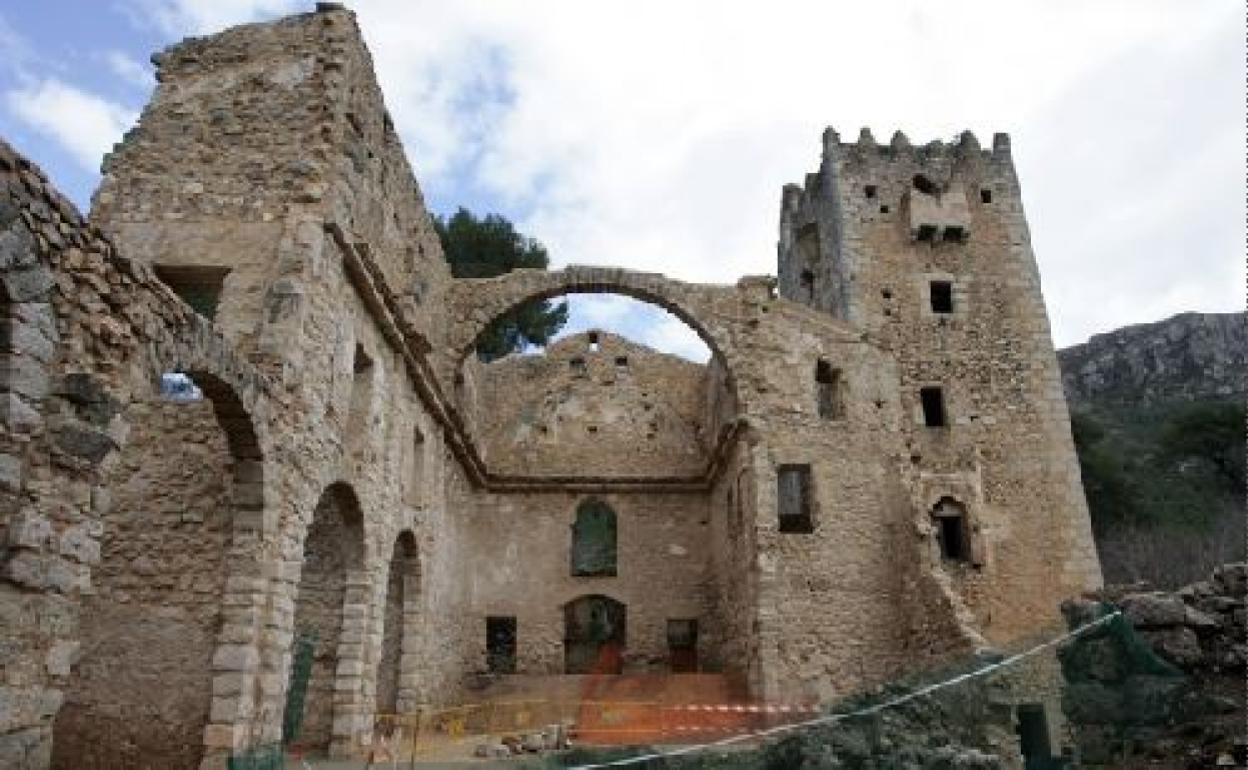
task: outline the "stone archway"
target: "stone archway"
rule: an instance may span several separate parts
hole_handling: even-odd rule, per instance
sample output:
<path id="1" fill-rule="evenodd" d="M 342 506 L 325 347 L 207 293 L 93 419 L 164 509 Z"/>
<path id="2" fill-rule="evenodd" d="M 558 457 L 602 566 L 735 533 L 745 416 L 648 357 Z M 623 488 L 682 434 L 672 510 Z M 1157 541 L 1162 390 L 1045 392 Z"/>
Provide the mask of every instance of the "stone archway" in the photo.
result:
<path id="1" fill-rule="evenodd" d="M 194 397 L 168 397 L 155 382 L 141 390 L 137 386 L 121 415 L 128 427 L 126 440 L 103 467 L 99 558 L 92 575 L 93 591 L 83 596 L 79 607 L 78 660 L 65 687 L 65 701 L 54 723 L 53 767 L 62 768 L 141 766 L 195 767 L 204 757 L 206 731 L 225 705 L 214 701 L 216 678 L 227 667 L 217 654 L 221 646 L 257 633 L 254 624 L 238 628 L 227 616 L 227 579 L 239 572 L 245 547 L 238 534 L 250 532 L 263 518 L 263 458 L 251 418 L 232 387 L 217 376 L 201 371 L 192 376 Z M 229 701 L 253 698 L 253 690 L 237 682 Z"/>
<path id="2" fill-rule="evenodd" d="M 451 367 L 458 367 L 469 353 L 482 331 L 498 316 L 523 304 L 569 294 L 618 294 L 657 306 L 669 312 L 687 325 L 706 343 L 712 354 L 727 370 L 728 388 L 735 395 L 735 354 L 731 339 L 733 327 L 740 320 L 733 317 L 744 295 L 738 287 L 690 284 L 657 274 L 602 267 L 571 266 L 555 271 L 526 269 L 516 270 L 496 278 L 454 281 L 449 299 L 450 317 L 463 319 L 448 331 L 447 345 L 452 355 Z"/>
<path id="3" fill-rule="evenodd" d="M 377 668 L 376 685 L 376 715 L 406 713 L 416 701 L 416 694 L 407 677 L 415 667 L 415 645 L 419 622 L 420 570 L 418 549 L 414 535 L 408 530 L 401 533 L 395 541 L 388 569 L 383 617 L 382 640 Z"/>
<path id="4" fill-rule="evenodd" d="M 340 735 L 335 722 L 358 691 L 360 672 L 346 662 L 357 664 L 362 658 L 362 643 L 348 641 L 366 629 L 368 578 L 364 573 L 363 518 L 359 502 L 351 486 L 340 482 L 326 487 L 317 504 L 303 542 L 303 564 L 295 602 L 292 658 L 283 723 L 283 741 L 315 753 L 328 753 L 339 739 L 351 740 L 351 735 Z"/>

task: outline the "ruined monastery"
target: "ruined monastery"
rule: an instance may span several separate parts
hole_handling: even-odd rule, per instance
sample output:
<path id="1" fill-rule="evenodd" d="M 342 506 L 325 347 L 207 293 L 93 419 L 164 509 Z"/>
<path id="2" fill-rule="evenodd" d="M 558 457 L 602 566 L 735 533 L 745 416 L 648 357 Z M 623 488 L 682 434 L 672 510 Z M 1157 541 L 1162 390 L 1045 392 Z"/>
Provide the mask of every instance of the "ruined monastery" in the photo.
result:
<path id="1" fill-rule="evenodd" d="M 777 276 L 730 277 L 711 286 L 605 266 L 519 271 L 492 279 L 452 279 L 352 12 L 327 2 L 312 12 L 183 41 L 156 55 L 158 87 L 137 124 L 106 158 L 89 217 L 80 215 L 33 164 L 0 141 L 1 416 L 0 479 L 0 765 L 7 768 L 224 767 L 228 756 L 280 740 L 288 708 L 302 708 L 303 743 L 334 755 L 352 755 L 371 741 L 375 715 L 464 703 L 495 680 L 697 672 L 720 676 L 759 702 L 817 703 L 1060 625 L 1059 602 L 1101 584 L 1059 373 L 1007 135 L 914 145 L 900 132 L 881 144 L 865 129 L 854 142 L 825 130 L 820 167 L 780 193 Z M 543 353 L 480 362 L 473 343 L 492 319 L 524 302 L 583 292 L 621 294 L 665 308 L 693 328 L 712 352 L 703 366 L 592 330 L 557 341 Z M 1038 666 L 1017 696 L 1061 717 L 1051 673 Z"/>

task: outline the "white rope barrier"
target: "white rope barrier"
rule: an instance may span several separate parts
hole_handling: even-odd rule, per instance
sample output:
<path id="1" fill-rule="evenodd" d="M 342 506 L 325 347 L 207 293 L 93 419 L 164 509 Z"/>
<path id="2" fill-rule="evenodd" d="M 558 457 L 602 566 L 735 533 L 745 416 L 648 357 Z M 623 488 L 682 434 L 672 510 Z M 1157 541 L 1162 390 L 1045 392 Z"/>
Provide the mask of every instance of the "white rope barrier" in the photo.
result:
<path id="1" fill-rule="evenodd" d="M 873 714 L 931 694 L 939 690 L 980 677 L 1014 664 L 1026 658 L 1076 637 L 1119 616 L 1122 611 L 1115 611 L 1055 638 L 976 670 L 933 684 L 884 702 L 854 711 L 833 714 L 800 722 L 785 724 L 762 730 L 748 732 L 711 742 L 677 748 L 669 751 L 656 752 L 607 762 L 573 766 L 566 770 L 597 770 L 603 768 L 627 766 L 664 758 L 691 754 L 710 749 L 768 737 L 811 727 L 837 723 L 851 718 Z"/>

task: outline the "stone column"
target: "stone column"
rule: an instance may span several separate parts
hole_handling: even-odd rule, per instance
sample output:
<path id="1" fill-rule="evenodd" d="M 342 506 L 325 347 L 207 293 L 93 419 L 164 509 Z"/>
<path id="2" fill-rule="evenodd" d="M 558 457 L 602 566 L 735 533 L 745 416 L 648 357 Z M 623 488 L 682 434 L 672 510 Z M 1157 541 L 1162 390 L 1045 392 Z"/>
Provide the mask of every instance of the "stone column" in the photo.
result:
<path id="1" fill-rule="evenodd" d="M 369 572 L 364 570 L 350 570 L 346 575 L 341 630 L 339 640 L 335 680 L 331 756 L 339 758 L 351 757 L 367 737 L 370 729 L 369 720 L 373 706 L 364 702 L 364 681 L 366 674 L 366 649 L 369 636 L 370 604 L 373 580 Z"/>
<path id="2" fill-rule="evenodd" d="M 404 576 L 403 606 L 400 645 L 399 683 L 395 709 L 401 714 L 413 713 L 417 711 L 422 700 L 422 691 L 419 673 L 421 660 L 420 649 L 422 638 L 420 579 L 415 576 Z"/>

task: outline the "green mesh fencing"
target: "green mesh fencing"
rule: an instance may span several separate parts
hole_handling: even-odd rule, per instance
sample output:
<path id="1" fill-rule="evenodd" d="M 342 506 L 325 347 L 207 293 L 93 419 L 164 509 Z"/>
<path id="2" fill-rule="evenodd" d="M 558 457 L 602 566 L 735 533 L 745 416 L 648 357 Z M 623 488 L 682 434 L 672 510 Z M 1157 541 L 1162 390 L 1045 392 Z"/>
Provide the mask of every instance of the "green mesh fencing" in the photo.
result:
<path id="1" fill-rule="evenodd" d="M 312 668 L 315 647 L 318 637 L 316 631 L 305 631 L 297 634 L 293 645 L 294 651 L 289 685 L 283 720 L 283 744 L 288 745 L 299 737 L 303 722 L 307 690 Z"/>
<path id="2" fill-rule="evenodd" d="M 233 755 L 227 760 L 227 770 L 282 770 L 284 766 L 284 755 L 281 745 L 274 744 L 255 748 L 241 754 Z"/>

